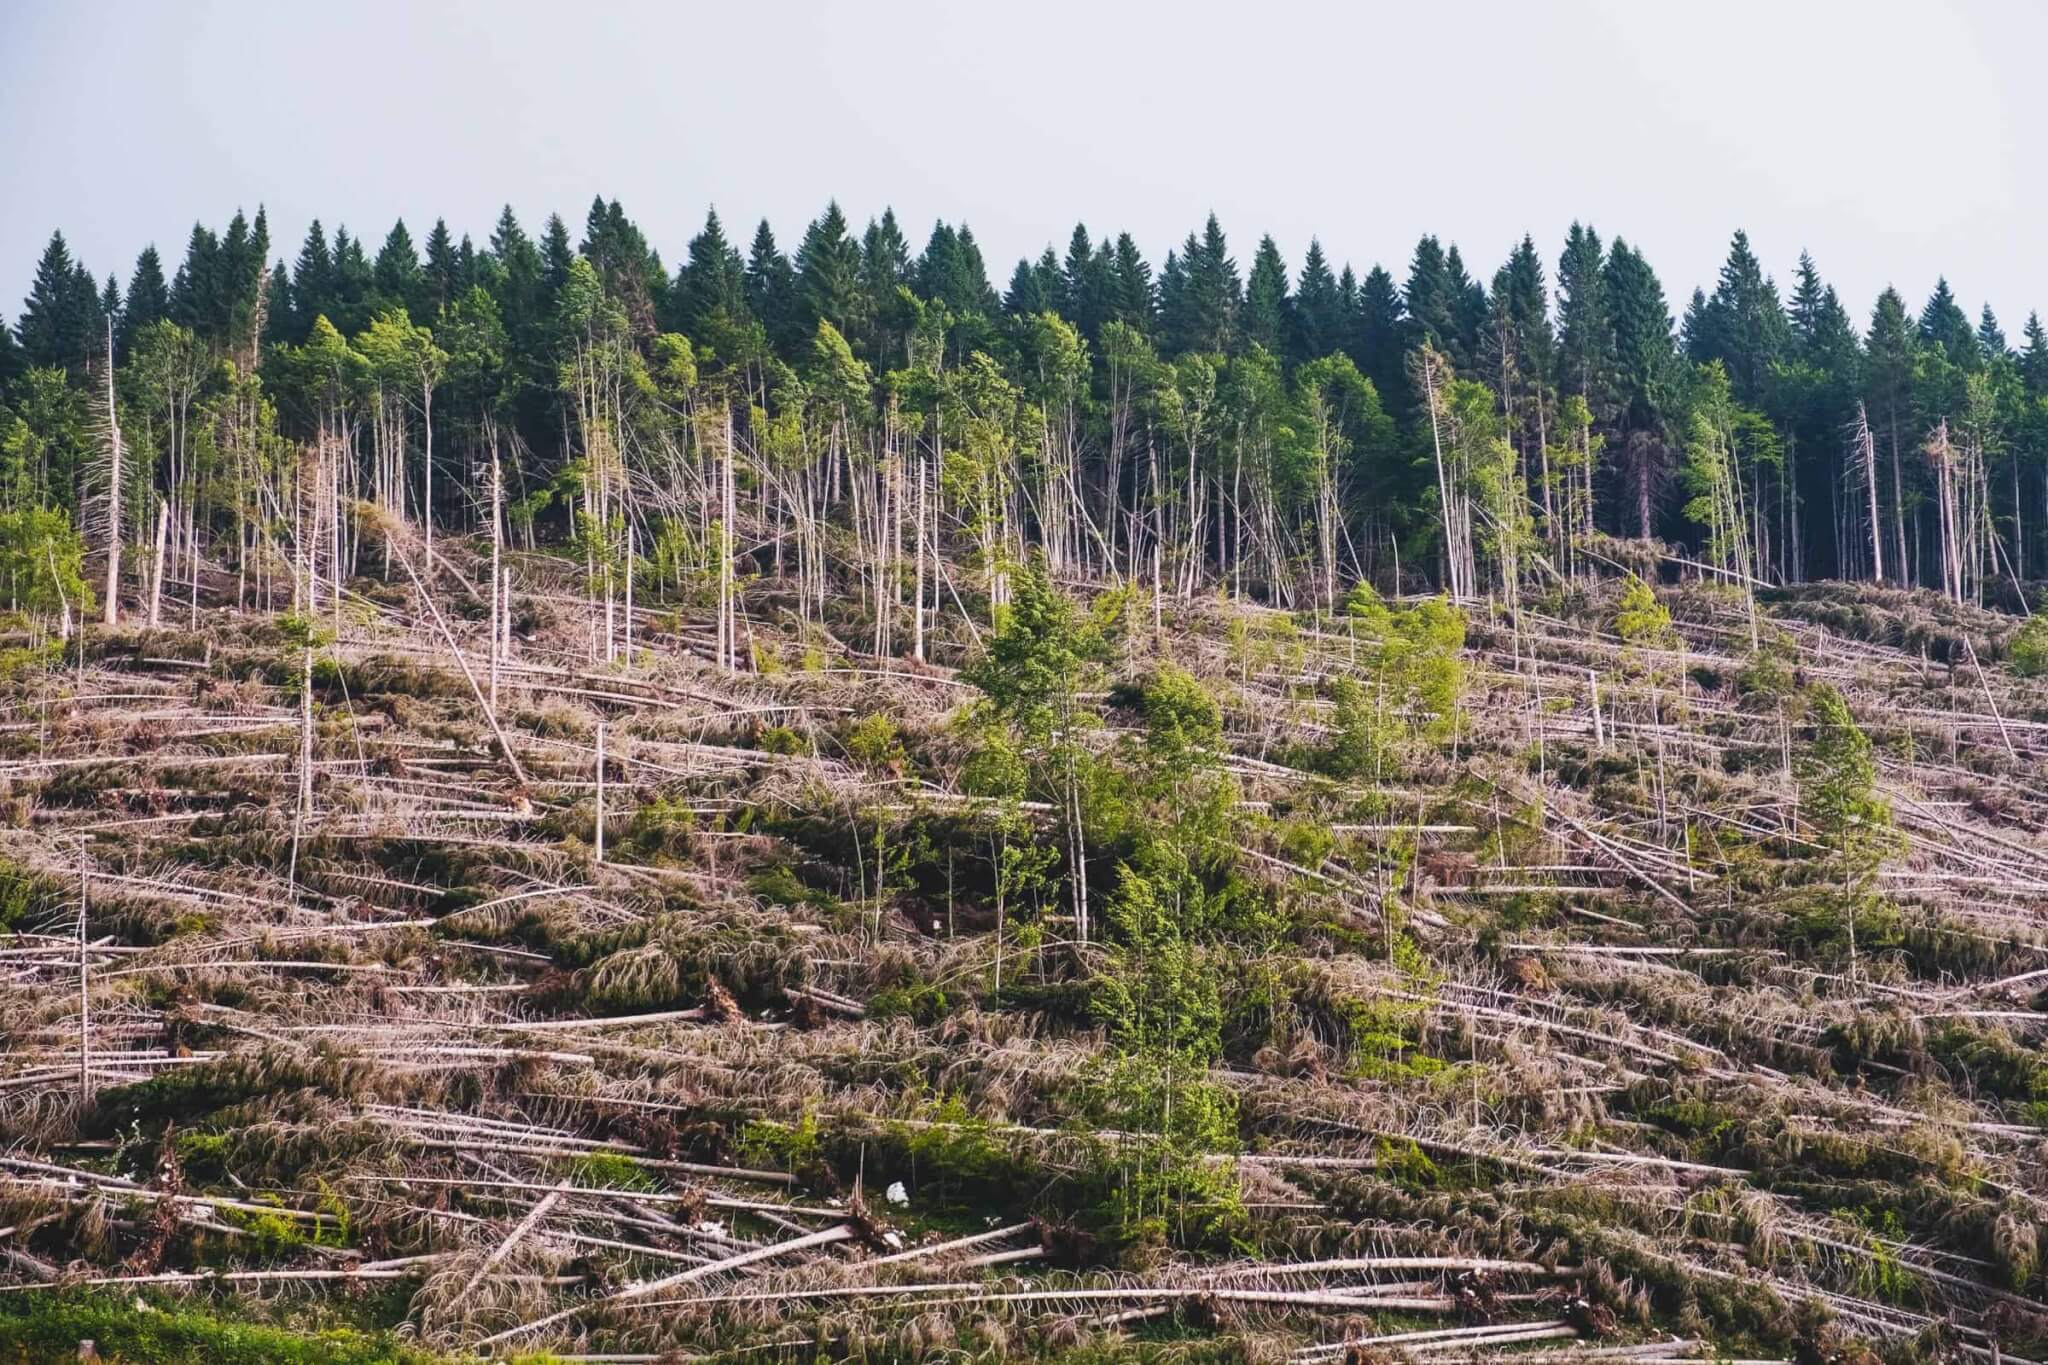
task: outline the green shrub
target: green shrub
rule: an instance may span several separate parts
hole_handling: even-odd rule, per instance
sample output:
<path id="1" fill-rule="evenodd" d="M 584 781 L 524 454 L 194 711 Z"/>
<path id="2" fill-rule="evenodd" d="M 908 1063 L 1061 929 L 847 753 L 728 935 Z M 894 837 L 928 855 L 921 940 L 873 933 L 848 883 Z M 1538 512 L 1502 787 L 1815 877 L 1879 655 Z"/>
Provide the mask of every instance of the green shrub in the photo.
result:
<path id="1" fill-rule="evenodd" d="M 2048 675 L 2048 615 L 2038 614 L 2030 617 L 2013 638 L 2009 651 L 2012 669 L 2021 676 L 2030 678 Z"/>

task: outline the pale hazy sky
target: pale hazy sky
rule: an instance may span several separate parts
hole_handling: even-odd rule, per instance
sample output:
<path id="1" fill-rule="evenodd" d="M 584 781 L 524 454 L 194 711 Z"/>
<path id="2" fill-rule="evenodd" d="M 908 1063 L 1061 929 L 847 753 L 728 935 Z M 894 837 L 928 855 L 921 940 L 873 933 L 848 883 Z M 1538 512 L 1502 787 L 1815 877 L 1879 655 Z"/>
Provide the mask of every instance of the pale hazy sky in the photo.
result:
<path id="1" fill-rule="evenodd" d="M 399 215 L 421 241 L 437 215 L 482 243 L 507 200 L 532 232 L 555 209 L 578 231 L 593 194 L 620 198 L 672 268 L 712 202 L 742 242 L 765 214 L 787 250 L 832 196 L 858 224 L 892 203 L 916 249 L 936 216 L 972 224 L 1001 289 L 1017 256 L 1064 243 L 1074 222 L 1135 235 L 1154 264 L 1213 207 L 1243 267 L 1262 231 L 1273 234 L 1294 268 L 1313 232 L 1336 262 L 1385 263 L 1400 277 L 1418 234 L 1438 232 L 1486 277 L 1526 230 L 1550 267 L 1575 216 L 1640 246 L 1679 310 L 1695 283 L 1708 283 L 1739 225 L 1783 285 L 1806 247 L 1862 323 L 1879 288 L 1895 282 L 1916 309 L 1943 271 L 1971 313 L 1987 298 L 2015 338 L 2029 307 L 2048 307 L 2042 86 L 2048 5 L 1990 0 L 1423 0 L 1407 3 L 882 3 L 472 3 L 0 0 L 0 315 L 13 319 L 48 232 L 58 226 L 94 272 L 128 274 L 138 249 L 154 240 L 174 271 L 191 225 L 267 204 L 278 255 L 294 256 L 309 219 L 345 223 L 377 243 Z"/>

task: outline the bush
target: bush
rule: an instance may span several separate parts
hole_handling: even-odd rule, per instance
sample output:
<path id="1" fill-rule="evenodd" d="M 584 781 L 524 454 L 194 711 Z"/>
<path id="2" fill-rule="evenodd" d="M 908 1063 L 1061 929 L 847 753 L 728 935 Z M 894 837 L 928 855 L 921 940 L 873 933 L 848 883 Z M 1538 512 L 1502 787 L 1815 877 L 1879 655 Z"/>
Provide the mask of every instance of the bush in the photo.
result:
<path id="1" fill-rule="evenodd" d="M 2010 660 L 2014 671 L 2021 676 L 2030 678 L 2048 675 L 2048 615 L 2033 615 L 2017 632 L 2010 645 Z"/>

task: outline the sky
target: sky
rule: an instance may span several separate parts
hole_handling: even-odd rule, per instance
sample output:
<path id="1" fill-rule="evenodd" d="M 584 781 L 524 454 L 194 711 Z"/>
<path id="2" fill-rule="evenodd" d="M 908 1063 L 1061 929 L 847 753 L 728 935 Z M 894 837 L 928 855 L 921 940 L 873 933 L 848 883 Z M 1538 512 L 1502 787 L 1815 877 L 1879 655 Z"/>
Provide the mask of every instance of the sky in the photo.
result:
<path id="1" fill-rule="evenodd" d="M 267 206 L 277 255 L 291 258 L 313 217 L 379 241 L 400 216 L 420 242 L 437 216 L 482 243 L 508 201 L 532 232 L 555 210 L 578 232 L 593 195 L 618 198 L 673 269 L 712 204 L 742 242 L 764 215 L 787 250 L 831 197 L 859 224 L 892 204 L 916 248 L 936 217 L 972 225 L 1000 290 L 1018 256 L 1064 245 L 1077 219 L 1097 234 L 1129 230 L 1155 264 L 1213 209 L 1243 269 L 1266 232 L 1295 267 L 1313 235 L 1335 262 L 1384 263 L 1400 278 L 1419 235 L 1437 233 L 1485 279 L 1526 232 L 1550 265 L 1574 219 L 1645 252 L 1679 313 L 1695 284 L 1710 284 L 1738 226 L 1783 286 L 1805 248 L 1861 321 L 1887 283 L 1917 307 L 1944 273 L 1970 311 L 1989 300 L 2013 336 L 2032 307 L 2048 308 L 2048 255 L 2035 240 L 2048 203 L 2037 150 L 2048 7 L 2026 0 L 1476 0 L 1138 4 L 1114 0 L 671 3 L 379 0 L 316 5 L 267 0 L 0 0 L 0 315 L 12 320 L 53 227 L 95 273 L 127 275 L 140 248 L 153 241 L 174 270 L 192 225 Z"/>

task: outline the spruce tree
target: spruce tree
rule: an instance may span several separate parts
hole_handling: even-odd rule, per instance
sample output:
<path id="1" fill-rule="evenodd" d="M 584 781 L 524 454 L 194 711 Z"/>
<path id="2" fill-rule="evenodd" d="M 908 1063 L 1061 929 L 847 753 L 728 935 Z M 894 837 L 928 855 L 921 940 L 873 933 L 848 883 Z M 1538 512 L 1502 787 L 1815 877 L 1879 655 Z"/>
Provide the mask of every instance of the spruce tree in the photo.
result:
<path id="1" fill-rule="evenodd" d="M 40 259 L 17 327 L 22 354 L 30 366 L 60 368 L 82 371 L 92 357 L 93 323 L 98 307 L 98 289 L 88 273 L 81 291 L 79 266 L 73 259 L 61 232 L 54 232 Z"/>
<path id="2" fill-rule="evenodd" d="M 1982 308 L 1976 335 L 1979 347 L 1987 363 L 2001 361 L 2009 356 L 2010 348 L 2006 337 L 1996 318 L 1990 304 L 1986 303 Z"/>
<path id="3" fill-rule="evenodd" d="M 321 223 L 317 218 L 311 224 L 294 266 L 293 275 L 293 325 L 296 341 L 303 342 L 311 333 L 315 320 L 333 312 L 335 291 L 334 264 Z"/>
<path id="4" fill-rule="evenodd" d="M 117 339 L 118 348 L 123 356 L 127 355 L 136 337 L 159 320 L 168 316 L 170 305 L 168 285 L 163 272 L 160 257 L 154 246 L 148 246 L 139 254 L 131 275 Z"/>
<path id="5" fill-rule="evenodd" d="M 1149 334 L 1155 326 L 1157 305 L 1152 271 L 1130 234 L 1126 232 L 1119 235 L 1115 244 L 1111 312 L 1112 318 Z"/>
<path id="6" fill-rule="evenodd" d="M 1357 302 L 1348 350 L 1359 371 L 1374 384 L 1388 410 L 1403 420 L 1414 411 L 1414 398 L 1406 375 L 1403 306 L 1391 274 L 1376 264 L 1357 287 Z"/>
<path id="7" fill-rule="evenodd" d="M 1689 357 L 1696 365 L 1718 360 L 1725 366 L 1736 401 L 1753 406 L 1763 403 L 1773 367 L 1787 354 L 1792 332 L 1774 284 L 1763 272 L 1743 230 L 1733 234 L 1729 255 L 1722 269 L 1716 289 L 1697 317 L 1688 317 L 1687 340 Z"/>
<path id="8" fill-rule="evenodd" d="M 865 311 L 861 288 L 861 253 L 859 243 L 850 235 L 847 220 L 835 200 L 808 228 L 795 256 L 798 299 L 805 333 L 814 332 L 819 321 L 830 322 L 839 332 L 850 337 L 857 333 Z"/>
<path id="9" fill-rule="evenodd" d="M 685 261 L 670 292 L 671 328 L 695 339 L 703 339 L 707 324 L 718 311 L 736 321 L 748 315 L 745 264 L 737 249 L 727 239 L 715 207 L 708 211 L 703 229 L 688 243 Z"/>
<path id="10" fill-rule="evenodd" d="M 1243 292 L 1235 261 L 1228 254 L 1227 240 L 1214 213 L 1209 214 L 1202 235 L 1189 234 L 1176 259 L 1171 253 L 1161 280 L 1160 322 L 1166 349 L 1170 352 L 1229 354 L 1237 337 Z"/>
<path id="11" fill-rule="evenodd" d="M 390 308 L 405 308 L 416 320 L 424 311 L 426 284 L 413 240 L 401 218 L 394 225 L 376 256 L 373 268 L 374 301 L 371 311 L 380 313 Z"/>
<path id="12" fill-rule="evenodd" d="M 1667 430 L 1677 358 L 1670 315 L 1662 286 L 1645 258 L 1617 236 L 1611 246 L 1603 280 L 1610 305 L 1619 425 L 1624 435 L 1623 452 L 1631 482 L 1626 496 L 1635 513 L 1635 533 L 1646 538 L 1655 533 L 1658 497 L 1668 477 L 1671 456 Z"/>
<path id="13" fill-rule="evenodd" d="M 2019 369 L 2029 395 L 2038 401 L 2048 395 L 2048 330 L 2045 330 L 2037 312 L 2030 312 L 2023 334 L 2024 344 L 2019 357 Z"/>
<path id="14" fill-rule="evenodd" d="M 1940 277 L 1919 318 L 1919 335 L 1922 342 L 1941 347 L 1951 363 L 1967 370 L 1975 369 L 1981 357 L 1976 335 L 1945 278 Z"/>
<path id="15" fill-rule="evenodd" d="M 1594 228 L 1574 222 L 1571 226 L 1558 264 L 1558 372 L 1561 391 L 1582 397 L 1596 417 L 1603 417 L 1612 407 L 1613 327 L 1605 280 L 1605 252 Z"/>
<path id="16" fill-rule="evenodd" d="M 1294 300 L 1290 297 L 1286 266 L 1271 235 L 1261 237 L 1246 284 L 1243 324 L 1246 340 L 1263 348 L 1276 357 L 1284 358 L 1296 350 L 1292 340 Z"/>
<path id="17" fill-rule="evenodd" d="M 1307 363 L 1340 349 L 1344 337 L 1346 311 L 1342 295 L 1318 240 L 1312 238 L 1305 256 L 1295 299 L 1295 327 L 1292 355 L 1297 364 Z"/>
<path id="18" fill-rule="evenodd" d="M 445 219 L 437 218 L 426 244 L 425 284 L 422 297 L 428 311 L 424 322 L 437 318 L 442 310 L 460 296 L 463 287 L 462 274 L 458 252 Z"/>
<path id="19" fill-rule="evenodd" d="M 752 240 L 746 271 L 746 287 L 750 310 L 762 323 L 772 341 L 787 350 L 802 327 L 797 305 L 795 272 L 788 258 L 780 251 L 768 221 L 764 217 L 759 224 Z"/>
<path id="20" fill-rule="evenodd" d="M 1044 275 L 1027 259 L 1020 258 L 1014 270 L 1003 300 L 1004 312 L 1012 318 L 1028 317 L 1051 311 L 1057 311 L 1057 298 L 1048 292 Z"/>

